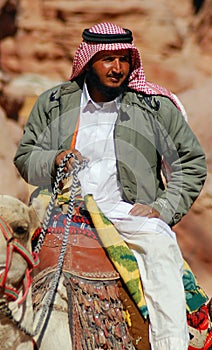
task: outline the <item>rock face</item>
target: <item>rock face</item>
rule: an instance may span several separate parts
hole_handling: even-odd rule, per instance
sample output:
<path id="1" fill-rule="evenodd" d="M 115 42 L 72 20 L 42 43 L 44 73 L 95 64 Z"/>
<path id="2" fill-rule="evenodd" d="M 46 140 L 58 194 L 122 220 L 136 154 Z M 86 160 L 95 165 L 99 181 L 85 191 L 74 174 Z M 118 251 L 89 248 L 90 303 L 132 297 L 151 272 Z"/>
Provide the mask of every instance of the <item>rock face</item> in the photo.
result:
<path id="1" fill-rule="evenodd" d="M 206 152 L 208 168 L 208 178 L 202 193 L 186 217 L 174 228 L 184 255 L 193 268 L 198 278 L 208 293 L 212 295 L 212 257 L 211 253 L 212 243 L 211 229 L 212 223 L 211 207 L 212 203 L 212 155 L 211 146 L 212 100 L 209 95 L 212 88 L 212 4 L 210 0 L 184 0 L 182 7 L 174 0 L 134 0 L 130 1 L 122 0 L 115 1 L 91 0 L 74 1 L 70 0 L 0 0 L 1 50 L 0 103 L 2 107 L 0 112 L 1 132 L 1 151 L 0 159 L 1 163 L 0 172 L 1 176 L 0 193 L 9 193 L 27 201 L 29 188 L 18 175 L 12 163 L 13 157 L 22 132 L 22 127 L 36 97 L 45 89 L 63 80 L 67 80 L 70 76 L 73 56 L 81 40 L 81 33 L 83 29 L 89 27 L 98 22 L 110 21 L 132 30 L 135 44 L 140 50 L 147 79 L 165 86 L 179 96 L 187 111 L 189 118 L 188 122 L 200 141 Z"/>
<path id="2" fill-rule="evenodd" d="M 13 195 L 26 202 L 28 197 L 28 190 L 26 185 L 19 175 L 16 169 L 13 164 L 13 157 L 16 151 L 18 142 L 22 134 L 22 129 L 17 123 L 10 119 L 6 118 L 5 112 L 0 108 L 0 126 L 1 124 L 0 133 L 0 175 L 1 179 L 0 186 L 0 194 L 4 194 Z"/>

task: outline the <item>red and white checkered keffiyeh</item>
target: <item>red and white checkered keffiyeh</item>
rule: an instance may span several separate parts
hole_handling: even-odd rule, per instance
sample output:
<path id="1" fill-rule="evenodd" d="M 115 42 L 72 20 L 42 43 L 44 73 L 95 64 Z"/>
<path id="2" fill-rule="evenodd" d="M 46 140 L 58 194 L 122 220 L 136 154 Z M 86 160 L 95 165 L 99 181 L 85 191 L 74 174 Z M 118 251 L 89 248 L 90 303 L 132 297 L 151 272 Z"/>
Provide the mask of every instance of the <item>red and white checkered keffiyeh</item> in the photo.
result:
<path id="1" fill-rule="evenodd" d="M 78 48 L 74 57 L 72 74 L 70 78 L 71 81 L 75 80 L 78 76 L 82 74 L 86 65 L 96 53 L 104 50 L 108 50 L 110 51 L 115 50 L 130 49 L 132 56 L 132 72 L 129 78 L 129 82 L 128 86 L 129 88 L 138 92 L 142 92 L 149 95 L 161 95 L 169 97 L 175 104 L 180 110 L 182 110 L 178 100 L 175 95 L 174 95 L 165 88 L 158 85 L 154 83 L 147 82 L 145 76 L 140 55 L 138 50 L 133 43 L 101 43 L 87 42 L 83 40 Z M 95 25 L 89 29 L 89 32 L 99 34 L 126 34 L 124 29 L 114 24 L 110 23 L 101 23 L 96 25 Z"/>

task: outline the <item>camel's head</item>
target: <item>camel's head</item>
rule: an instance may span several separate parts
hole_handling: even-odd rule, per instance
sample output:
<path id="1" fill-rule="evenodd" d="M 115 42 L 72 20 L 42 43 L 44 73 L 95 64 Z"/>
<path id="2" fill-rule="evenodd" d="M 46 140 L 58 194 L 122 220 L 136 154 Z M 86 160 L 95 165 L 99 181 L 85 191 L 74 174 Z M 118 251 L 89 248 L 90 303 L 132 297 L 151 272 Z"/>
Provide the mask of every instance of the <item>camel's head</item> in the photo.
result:
<path id="1" fill-rule="evenodd" d="M 40 226 L 40 222 L 37 214 L 36 209 L 33 205 L 29 206 L 26 205 L 22 202 L 16 198 L 8 195 L 0 195 L 0 217 L 3 217 L 5 220 L 12 228 L 14 237 L 21 241 L 22 244 L 27 245 L 29 241 L 30 237 L 36 229 Z"/>
<path id="2" fill-rule="evenodd" d="M 12 235 L 25 247 L 31 252 L 31 237 L 35 230 L 40 227 L 40 222 L 36 212 L 36 208 L 33 206 L 28 206 L 16 198 L 6 195 L 0 195 L 0 217 L 4 219 L 10 226 L 12 230 Z M 15 251 L 12 258 L 12 263 L 9 270 L 7 283 L 9 283 L 14 286 L 18 284 L 23 277 L 25 273 L 27 267 L 27 263 L 25 259 L 20 254 Z M 4 270 L 5 266 L 6 256 L 6 245 L 7 243 L 5 237 L 0 230 L 0 270 Z"/>

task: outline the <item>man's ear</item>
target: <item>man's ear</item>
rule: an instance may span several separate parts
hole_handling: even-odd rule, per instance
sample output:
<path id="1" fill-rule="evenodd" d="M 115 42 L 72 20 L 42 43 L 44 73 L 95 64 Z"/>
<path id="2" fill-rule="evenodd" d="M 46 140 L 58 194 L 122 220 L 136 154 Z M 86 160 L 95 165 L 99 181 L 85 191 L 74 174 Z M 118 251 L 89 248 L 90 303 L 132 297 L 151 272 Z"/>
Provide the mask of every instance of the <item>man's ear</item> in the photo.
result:
<path id="1" fill-rule="evenodd" d="M 93 62 L 93 56 L 87 63 L 84 68 L 84 71 L 87 72 L 91 69 Z"/>
<path id="2" fill-rule="evenodd" d="M 87 73 L 89 70 L 91 65 L 89 61 L 84 68 L 85 73 Z"/>

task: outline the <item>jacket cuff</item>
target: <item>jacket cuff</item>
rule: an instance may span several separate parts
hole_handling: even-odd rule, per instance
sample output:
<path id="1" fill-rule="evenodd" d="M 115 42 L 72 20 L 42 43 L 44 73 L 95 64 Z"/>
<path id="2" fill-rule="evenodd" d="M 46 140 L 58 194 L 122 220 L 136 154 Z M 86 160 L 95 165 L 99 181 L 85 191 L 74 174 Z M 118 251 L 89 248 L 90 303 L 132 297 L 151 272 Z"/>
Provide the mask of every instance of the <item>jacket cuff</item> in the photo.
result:
<path id="1" fill-rule="evenodd" d="M 152 207 L 160 213 L 161 217 L 162 220 L 166 222 L 169 226 L 173 226 L 178 223 L 181 219 L 183 215 L 179 212 L 175 212 L 172 208 L 171 209 L 169 203 L 164 199 L 162 198 L 160 198 L 151 204 Z"/>

